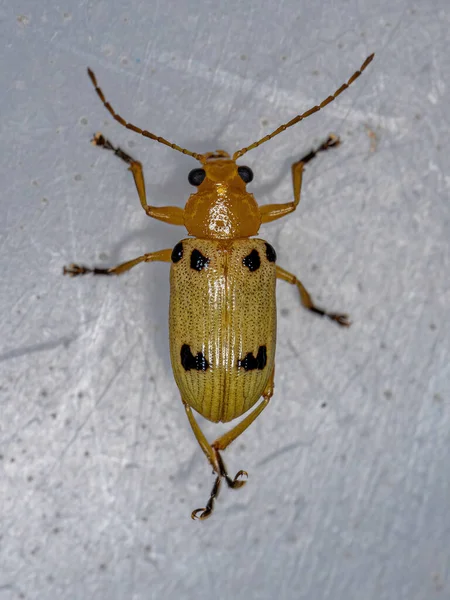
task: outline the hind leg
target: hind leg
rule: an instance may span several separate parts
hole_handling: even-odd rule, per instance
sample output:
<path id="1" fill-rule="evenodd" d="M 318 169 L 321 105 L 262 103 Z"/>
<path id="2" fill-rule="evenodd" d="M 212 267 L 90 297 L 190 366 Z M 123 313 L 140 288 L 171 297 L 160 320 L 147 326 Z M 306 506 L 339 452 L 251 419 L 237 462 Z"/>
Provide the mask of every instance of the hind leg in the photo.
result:
<path id="1" fill-rule="evenodd" d="M 262 402 L 246 417 L 232 429 L 217 439 L 211 444 L 209 444 L 195 419 L 191 407 L 184 403 L 186 412 L 190 423 L 197 440 L 203 451 L 217 474 L 210 496 L 205 508 L 200 508 L 193 511 L 191 515 L 192 519 L 198 519 L 203 520 L 209 517 L 213 511 L 215 501 L 219 493 L 222 479 L 224 479 L 230 488 L 235 489 L 243 486 L 247 482 L 239 478 L 248 476 L 246 471 L 239 471 L 232 480 L 229 476 L 219 450 L 220 451 L 224 450 L 249 427 L 260 414 L 268 404 L 273 395 L 274 387 L 274 368 L 264 391 Z"/>

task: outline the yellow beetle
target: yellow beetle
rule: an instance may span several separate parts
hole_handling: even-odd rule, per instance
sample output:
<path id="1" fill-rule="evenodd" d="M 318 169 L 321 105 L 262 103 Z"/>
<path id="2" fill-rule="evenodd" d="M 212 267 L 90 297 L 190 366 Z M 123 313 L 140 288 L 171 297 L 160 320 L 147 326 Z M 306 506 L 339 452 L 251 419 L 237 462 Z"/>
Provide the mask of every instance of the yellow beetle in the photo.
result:
<path id="1" fill-rule="evenodd" d="M 299 204 L 304 166 L 319 152 L 337 146 L 340 140 L 332 135 L 320 146 L 292 165 L 294 201 L 288 203 L 259 206 L 254 197 L 245 187 L 254 178 L 251 169 L 235 163 L 244 154 L 329 104 L 357 78 L 373 59 L 373 53 L 364 62 L 358 71 L 331 96 L 254 143 L 234 153 L 232 157 L 223 150 L 202 154 L 192 152 L 125 121 L 106 100 L 93 72 L 88 68 L 88 73 L 99 97 L 114 119 L 127 128 L 197 159 L 202 166 L 189 172 L 189 182 L 198 189 L 189 198 L 184 209 L 177 207 L 155 207 L 147 204 L 142 165 L 99 133 L 94 136 L 93 143 L 112 152 L 128 164 L 133 176 L 141 204 L 147 215 L 171 224 L 185 226 L 190 237 L 182 240 L 173 248 L 146 254 L 112 268 L 93 268 L 72 264 L 64 268 L 64 273 L 74 276 L 89 273 L 97 275 L 119 275 L 140 263 L 156 261 L 171 262 L 169 326 L 171 361 L 174 375 L 188 419 L 196 438 L 217 476 L 206 507 L 193 511 L 192 518 L 206 519 L 212 512 L 223 478 L 232 489 L 244 486 L 247 473 L 240 470 L 233 479 L 229 477 L 220 453 L 254 421 L 270 401 L 274 388 L 276 329 L 276 305 L 275 292 L 276 278 L 297 286 L 303 306 L 319 315 L 328 317 L 344 327 L 350 324 L 346 315 L 328 312 L 315 306 L 308 292 L 295 276 L 276 265 L 276 252 L 269 243 L 256 238 L 260 225 L 280 218 L 294 211 Z M 212 422 L 228 422 L 251 410 L 262 396 L 262 401 L 240 423 L 210 444 L 195 419 L 193 409 Z"/>

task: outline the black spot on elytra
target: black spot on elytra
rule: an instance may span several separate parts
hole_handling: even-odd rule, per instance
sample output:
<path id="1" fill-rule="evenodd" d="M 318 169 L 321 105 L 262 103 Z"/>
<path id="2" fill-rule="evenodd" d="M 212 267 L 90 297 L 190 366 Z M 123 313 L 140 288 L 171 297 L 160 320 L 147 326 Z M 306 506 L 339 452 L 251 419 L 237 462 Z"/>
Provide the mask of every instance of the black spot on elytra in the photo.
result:
<path id="1" fill-rule="evenodd" d="M 257 354 L 256 359 L 251 352 L 246 355 L 244 359 L 238 360 L 238 367 L 241 367 L 245 369 L 245 371 L 251 371 L 256 369 L 261 370 L 266 366 L 267 360 L 267 351 L 266 346 L 260 346 Z"/>
<path id="2" fill-rule="evenodd" d="M 173 263 L 177 263 L 178 262 L 182 259 L 183 255 L 183 247 L 182 242 L 180 242 L 176 244 L 172 251 L 171 258 L 171 259 Z"/>
<path id="3" fill-rule="evenodd" d="M 243 263 L 251 272 L 255 271 L 260 268 L 261 262 L 260 257 L 258 252 L 255 248 L 243 259 Z"/>
<path id="4" fill-rule="evenodd" d="M 266 256 L 268 261 L 271 262 L 275 262 L 277 257 L 276 254 L 275 250 L 269 243 L 265 242 L 266 250 Z"/>
<path id="5" fill-rule="evenodd" d="M 191 252 L 190 264 L 191 268 L 197 271 L 203 270 L 209 263 L 209 259 L 202 254 L 199 250 L 195 249 Z"/>
<path id="6" fill-rule="evenodd" d="M 202 353 L 198 352 L 195 356 L 192 353 L 189 345 L 184 344 L 181 349 L 180 354 L 182 367 L 187 371 L 194 369 L 198 371 L 205 371 L 209 368 L 209 364 Z"/>

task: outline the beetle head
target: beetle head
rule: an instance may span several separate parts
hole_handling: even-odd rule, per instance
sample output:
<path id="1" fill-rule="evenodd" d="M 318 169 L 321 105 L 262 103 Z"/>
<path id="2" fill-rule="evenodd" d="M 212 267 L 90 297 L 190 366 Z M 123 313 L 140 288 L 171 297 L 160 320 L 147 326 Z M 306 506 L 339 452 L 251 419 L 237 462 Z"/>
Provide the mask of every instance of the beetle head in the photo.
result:
<path id="1" fill-rule="evenodd" d="M 189 182 L 197 187 L 197 191 L 191 195 L 185 207 L 185 225 L 190 235 L 197 237 L 220 239 L 247 237 L 257 234 L 261 222 L 258 206 L 253 195 L 246 190 L 246 186 L 254 177 L 249 167 L 238 166 L 233 158 L 224 150 L 218 150 L 214 152 L 206 153 L 199 158 L 202 167 L 191 171 L 189 175 Z"/>

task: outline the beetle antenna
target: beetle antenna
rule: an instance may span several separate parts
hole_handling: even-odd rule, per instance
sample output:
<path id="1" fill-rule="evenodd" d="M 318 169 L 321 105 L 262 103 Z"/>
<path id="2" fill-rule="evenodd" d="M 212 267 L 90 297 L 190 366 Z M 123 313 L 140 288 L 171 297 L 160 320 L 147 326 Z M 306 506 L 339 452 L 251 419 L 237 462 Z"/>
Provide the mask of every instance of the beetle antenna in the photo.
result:
<path id="1" fill-rule="evenodd" d="M 106 99 L 101 89 L 98 85 L 96 77 L 93 71 L 88 67 L 87 72 L 100 99 L 105 107 L 116 121 L 126 128 L 135 132 L 145 137 L 149 138 L 172 148 L 173 149 L 190 156 L 202 162 L 203 155 L 190 151 L 175 144 L 170 142 L 169 141 L 146 130 L 144 130 L 132 124 L 127 122 L 118 114 L 115 111 L 111 105 Z"/>
<path id="2" fill-rule="evenodd" d="M 254 143 L 235 152 L 233 156 L 233 160 L 236 160 L 249 151 L 259 146 L 285 130 L 320 110 L 333 101 L 357 79 L 375 57 L 373 52 L 364 62 L 359 69 L 351 76 L 347 82 L 342 85 L 331 95 L 319 104 L 311 108 L 302 114 L 298 115 L 288 122 L 280 126 L 275 130 Z"/>

